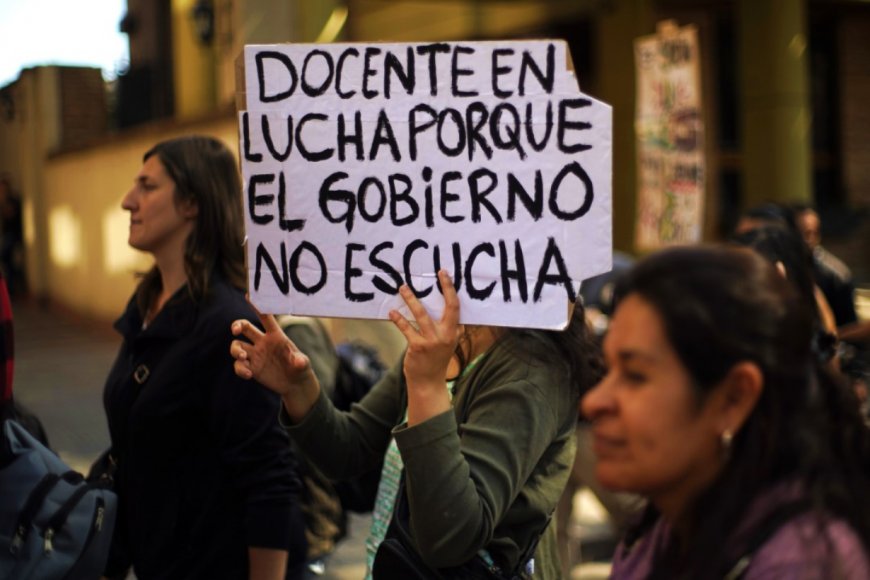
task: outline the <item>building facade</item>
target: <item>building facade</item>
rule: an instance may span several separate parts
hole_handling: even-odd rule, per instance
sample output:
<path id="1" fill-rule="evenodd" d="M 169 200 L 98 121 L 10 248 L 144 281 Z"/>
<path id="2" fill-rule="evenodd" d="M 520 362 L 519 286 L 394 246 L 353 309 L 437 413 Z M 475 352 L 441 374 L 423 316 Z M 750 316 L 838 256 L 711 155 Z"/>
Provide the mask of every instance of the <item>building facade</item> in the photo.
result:
<path id="1" fill-rule="evenodd" d="M 193 131 L 212 133 L 237 148 L 235 106 L 238 56 L 245 44 L 282 42 L 476 40 L 555 37 L 567 39 L 581 90 L 614 106 L 614 247 L 635 254 L 636 190 L 634 39 L 654 33 L 663 19 L 697 26 L 699 33 L 706 142 L 706 198 L 703 230 L 706 241 L 726 237 L 740 210 L 767 200 L 813 202 L 821 209 L 826 239 L 854 269 L 859 282 L 870 283 L 870 117 L 865 105 L 870 95 L 870 4 L 858 1 L 792 0 L 389 0 L 128 0 L 128 14 L 119 25 L 130 39 L 130 67 L 101 98 L 82 87 L 74 88 L 62 67 L 41 67 L 24 71 L 16 82 L 0 90 L 0 172 L 9 175 L 24 197 L 27 276 L 32 292 L 93 316 L 110 319 L 120 311 L 135 284 L 129 272 L 144 267 L 143 259 L 124 246 L 126 218 L 119 205 L 146 149 L 158 139 Z M 70 102 L 83 120 L 96 113 L 84 133 L 70 125 Z"/>

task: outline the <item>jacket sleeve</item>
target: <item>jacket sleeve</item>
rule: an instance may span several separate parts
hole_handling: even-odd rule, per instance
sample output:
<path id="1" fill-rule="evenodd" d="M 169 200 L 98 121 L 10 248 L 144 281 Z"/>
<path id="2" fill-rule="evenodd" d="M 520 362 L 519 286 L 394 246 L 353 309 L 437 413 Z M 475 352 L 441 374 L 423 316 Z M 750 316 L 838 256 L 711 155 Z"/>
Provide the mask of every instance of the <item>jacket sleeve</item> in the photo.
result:
<path id="1" fill-rule="evenodd" d="M 535 486 L 524 487 L 541 459 L 560 432 L 562 421 L 555 407 L 558 385 L 548 385 L 554 392 L 548 395 L 540 386 L 521 378 L 500 383 L 482 376 L 483 383 L 470 403 L 466 420 L 458 426 L 454 412 L 446 412 L 412 427 L 401 425 L 393 432 L 404 462 L 406 487 L 411 517 L 411 528 L 423 559 L 431 565 L 441 567 L 459 565 L 469 560 L 492 540 L 494 530 L 522 490 L 527 494 L 522 501 L 535 505 L 542 513 L 549 513 L 565 482 L 565 477 L 548 477 L 548 472 L 540 473 Z M 553 457 L 553 472 L 564 471 L 567 477 L 567 465 L 555 466 L 571 459 Z"/>
<path id="2" fill-rule="evenodd" d="M 382 459 L 391 438 L 391 430 L 400 421 L 404 411 L 401 379 L 402 360 L 400 359 L 359 403 L 353 404 L 349 412 L 341 412 L 335 408 L 322 390 L 319 398 L 304 420 L 294 425 L 282 408 L 282 421 L 291 437 L 296 441 L 309 460 L 327 477 L 338 480 L 346 479 L 362 474 L 377 465 Z"/>
<path id="3" fill-rule="evenodd" d="M 279 397 L 261 385 L 238 378 L 233 371 L 231 358 L 226 355 L 226 346 L 232 340 L 228 322 L 215 326 L 213 330 L 212 348 L 206 351 L 202 369 L 208 369 L 206 388 L 209 393 L 208 421 L 210 438 L 219 451 L 219 457 L 230 480 L 228 484 L 243 498 L 245 535 L 248 546 L 288 550 L 290 544 L 292 520 L 292 507 L 300 487 L 295 461 L 287 437 L 276 420 L 280 404 Z"/>

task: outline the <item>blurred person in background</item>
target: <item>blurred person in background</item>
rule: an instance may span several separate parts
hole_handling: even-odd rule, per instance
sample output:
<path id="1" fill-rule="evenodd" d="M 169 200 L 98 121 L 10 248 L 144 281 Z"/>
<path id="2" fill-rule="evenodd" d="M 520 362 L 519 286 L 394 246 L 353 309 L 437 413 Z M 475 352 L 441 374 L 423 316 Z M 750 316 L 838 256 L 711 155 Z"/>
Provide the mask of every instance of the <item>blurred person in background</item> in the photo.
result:
<path id="1" fill-rule="evenodd" d="M 815 282 L 812 260 L 803 241 L 796 232 L 784 227 L 773 225 L 767 225 L 748 230 L 734 236 L 731 241 L 736 244 L 751 248 L 767 259 L 788 280 L 793 284 L 807 309 L 812 313 L 815 327 L 813 341 L 813 346 L 818 356 L 825 361 L 831 361 L 835 358 L 837 344 L 836 321 L 825 300 L 819 295 L 820 291 Z"/>
<path id="2" fill-rule="evenodd" d="M 814 319 L 807 302 L 770 262 L 755 252 L 741 247 L 677 247 L 650 255 L 629 272 L 617 292 L 617 307 L 603 346 L 609 373 L 583 400 L 583 412 L 592 420 L 597 477 L 605 487 L 642 494 L 651 502 L 640 521 L 632 527 L 614 556 L 612 579 L 669 578 L 728 578 L 865 579 L 870 577 L 870 503 L 865 500 L 870 484 L 870 432 L 860 417 L 854 393 L 833 376 L 812 350 Z"/>
<path id="3" fill-rule="evenodd" d="M 811 207 L 804 205 L 794 205 L 797 227 L 802 237 L 812 254 L 815 279 L 825 296 L 832 309 L 838 327 L 854 323 L 858 320 L 854 302 L 854 283 L 851 271 L 847 265 L 824 247 L 821 243 L 821 223 L 818 213 Z"/>
<path id="4" fill-rule="evenodd" d="M 802 241 L 802 237 L 798 228 L 796 213 L 792 207 L 772 202 L 768 202 L 757 206 L 751 207 L 741 215 L 735 227 L 732 238 L 737 238 L 748 235 L 754 230 L 771 227 L 784 229 L 792 236 Z M 800 270 L 809 269 L 814 288 L 813 293 L 815 297 L 817 311 L 825 329 L 835 337 L 837 333 L 837 321 L 827 297 L 818 284 L 815 273 L 812 254 L 805 242 L 799 250 L 800 256 Z M 790 253 L 794 244 L 788 243 Z"/>
<path id="5" fill-rule="evenodd" d="M 808 307 L 815 313 L 817 324 L 813 345 L 814 350 L 821 359 L 829 362 L 835 370 L 840 371 L 853 387 L 863 407 L 868 403 L 867 381 L 868 371 L 866 347 L 862 346 L 858 330 L 860 323 L 838 327 L 835 316 L 819 287 L 815 282 L 818 271 L 814 267 L 814 261 L 808 247 L 796 232 L 782 226 L 762 226 L 734 236 L 731 242 L 750 247 L 759 252 L 778 268 L 786 278 L 792 282 L 807 302 Z"/>
<path id="6" fill-rule="evenodd" d="M 25 287 L 25 279 L 22 267 L 23 261 L 23 231 L 21 201 L 19 196 L 12 186 L 11 181 L 5 175 L 0 177 L 0 264 L 7 281 L 8 294 L 13 298 L 23 294 Z"/>
<path id="7" fill-rule="evenodd" d="M 757 228 L 767 226 L 777 226 L 784 227 L 795 232 L 798 232 L 795 212 L 792 208 L 775 202 L 766 202 L 756 206 L 752 206 L 741 213 L 734 228 L 733 235 L 739 235 Z"/>
<path id="8" fill-rule="evenodd" d="M 38 416 L 15 399 L 13 395 L 14 367 L 15 352 L 14 343 L 14 327 L 13 312 L 9 293 L 4 275 L 0 271 L 0 468 L 13 458 L 13 453 L 5 439 L 2 424 L 6 419 L 16 421 L 36 439 L 46 447 L 50 448 L 48 437 L 44 426 Z"/>
<path id="9" fill-rule="evenodd" d="M 11 416 L 13 400 L 14 356 L 14 336 L 13 313 L 5 278 L 0 271 L 0 367 L 0 416 L 0 421 Z"/>
<path id="10" fill-rule="evenodd" d="M 255 325 L 256 315 L 245 299 L 241 182 L 234 154 L 218 140 L 200 135 L 161 141 L 144 155 L 142 167 L 121 206 L 130 213 L 129 246 L 154 256 L 154 266 L 144 274 L 124 313 L 115 324 L 124 341 L 105 384 L 104 401 L 111 441 L 111 454 L 118 466 L 114 478 L 120 504 L 106 576 L 122 578 L 130 565 L 138 579 L 303 579 L 306 549 L 303 519 L 296 499 L 300 487 L 288 438 L 276 420 L 281 403 L 275 393 L 237 378 L 226 355 L 230 322 L 242 318 Z"/>
<path id="11" fill-rule="evenodd" d="M 5 278 L 0 271 L 0 365 L 3 365 L 0 369 L 0 469 L 8 463 L 13 457 L 4 433 L 3 424 L 7 419 L 17 420 L 17 414 L 14 407 L 13 395 L 14 361 L 14 346 L 13 315 Z"/>

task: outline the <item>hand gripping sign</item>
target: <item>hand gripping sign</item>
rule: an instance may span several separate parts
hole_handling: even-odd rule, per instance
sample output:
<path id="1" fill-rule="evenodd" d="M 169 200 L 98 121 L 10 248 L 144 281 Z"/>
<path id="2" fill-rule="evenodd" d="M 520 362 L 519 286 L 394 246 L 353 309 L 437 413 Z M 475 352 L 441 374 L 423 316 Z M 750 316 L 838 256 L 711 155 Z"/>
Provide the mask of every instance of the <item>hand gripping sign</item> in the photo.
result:
<path id="1" fill-rule="evenodd" d="M 382 44 L 309 44 L 247 45 L 243 53 L 245 90 L 239 112 L 240 153 L 245 195 L 249 290 L 252 302 L 263 312 L 339 317 L 386 319 L 390 310 L 404 307 L 397 288 L 407 283 L 436 318 L 443 307 L 435 275 L 440 268 L 450 273 L 460 295 L 462 323 L 543 328 L 564 328 L 581 280 L 611 269 L 611 192 L 612 124 L 610 107 L 580 92 L 563 41 L 537 41 Z"/>

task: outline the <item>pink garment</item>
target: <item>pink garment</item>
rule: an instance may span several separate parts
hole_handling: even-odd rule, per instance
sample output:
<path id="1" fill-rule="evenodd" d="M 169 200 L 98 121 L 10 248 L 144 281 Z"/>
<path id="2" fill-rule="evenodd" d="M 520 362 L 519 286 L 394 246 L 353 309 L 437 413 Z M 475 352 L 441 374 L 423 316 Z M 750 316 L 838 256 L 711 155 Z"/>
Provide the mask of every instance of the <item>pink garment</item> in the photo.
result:
<path id="1" fill-rule="evenodd" d="M 743 580 L 870 580 L 870 558 L 859 537 L 844 520 L 821 517 L 813 512 L 806 512 L 791 519 L 781 526 L 752 556 L 743 576 L 738 576 Z M 611 574 L 613 580 L 639 580 L 649 577 L 657 553 L 663 552 L 670 538 L 670 527 L 662 518 L 628 550 L 623 543 L 617 548 Z M 738 535 L 748 532 L 777 507 L 798 497 L 796 485 L 778 485 L 754 501 L 739 529 Z"/>

